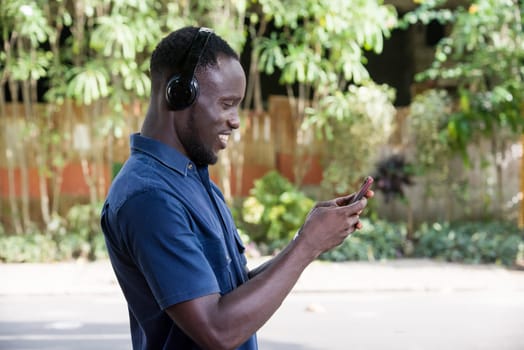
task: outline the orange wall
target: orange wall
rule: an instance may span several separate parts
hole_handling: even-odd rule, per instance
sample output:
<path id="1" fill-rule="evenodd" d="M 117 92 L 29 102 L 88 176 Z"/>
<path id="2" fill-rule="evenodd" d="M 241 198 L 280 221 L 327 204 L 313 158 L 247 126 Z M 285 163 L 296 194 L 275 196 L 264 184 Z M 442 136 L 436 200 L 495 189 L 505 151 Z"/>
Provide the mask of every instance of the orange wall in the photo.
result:
<path id="1" fill-rule="evenodd" d="M 78 162 L 67 164 L 62 172 L 61 194 L 75 196 L 89 196 L 89 188 L 85 180 L 80 163 Z M 39 198 L 40 194 L 38 172 L 36 168 L 30 168 L 28 173 L 29 181 L 29 198 Z M 8 172 L 6 168 L 0 168 L 0 197 L 7 198 L 9 195 Z M 20 197 L 22 192 L 21 183 L 21 173 L 20 169 L 14 169 L 15 196 Z M 105 167 L 102 171 L 103 173 L 105 186 L 107 191 L 110 181 L 110 171 Z"/>
<path id="2" fill-rule="evenodd" d="M 34 198 L 38 198 L 39 194 L 38 173 L 36 168 L 32 168 L 28 170 L 29 193 L 29 197 Z M 4 168 L 0 168 L 0 197 L 9 197 L 9 192 L 8 171 Z M 20 169 L 15 169 L 14 172 L 15 196 L 20 197 L 22 193 L 21 182 L 22 177 Z"/>
<path id="3" fill-rule="evenodd" d="M 308 166 L 301 184 L 308 185 L 317 185 L 321 183 L 322 177 L 322 168 L 319 156 L 310 156 L 310 158 L 304 160 L 302 163 L 304 166 Z M 297 162 L 292 154 L 277 153 L 277 169 L 281 174 L 292 182 L 294 181 L 293 166 L 294 162 Z"/>

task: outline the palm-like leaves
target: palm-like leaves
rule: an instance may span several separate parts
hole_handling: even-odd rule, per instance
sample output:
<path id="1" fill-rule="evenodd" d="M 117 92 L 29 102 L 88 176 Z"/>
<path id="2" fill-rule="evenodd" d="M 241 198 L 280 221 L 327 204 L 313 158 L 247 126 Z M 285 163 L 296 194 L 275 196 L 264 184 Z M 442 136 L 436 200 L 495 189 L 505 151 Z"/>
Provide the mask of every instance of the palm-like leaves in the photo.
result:
<path id="1" fill-rule="evenodd" d="M 79 67 L 75 68 L 70 71 L 71 78 L 69 81 L 66 94 L 69 97 L 85 105 L 89 105 L 93 102 L 109 95 L 109 78 L 107 73 L 96 61 L 87 63 L 85 67 Z"/>
<path id="2" fill-rule="evenodd" d="M 290 85 L 297 83 L 311 87 L 317 94 L 317 99 L 335 94 L 337 90 L 351 82 L 361 83 L 369 79 L 369 75 L 364 65 L 364 50 L 372 50 L 380 53 L 382 49 L 384 37 L 389 35 L 391 28 L 396 24 L 396 13 L 392 7 L 382 5 L 376 1 L 365 1 L 351 2 L 339 0 L 335 1 L 291 1 L 263 0 L 259 2 L 266 16 L 270 16 L 280 29 L 271 33 L 268 38 L 260 40 L 255 46 L 259 59 L 260 69 L 268 74 L 272 74 L 278 69 L 282 71 L 281 82 Z"/>

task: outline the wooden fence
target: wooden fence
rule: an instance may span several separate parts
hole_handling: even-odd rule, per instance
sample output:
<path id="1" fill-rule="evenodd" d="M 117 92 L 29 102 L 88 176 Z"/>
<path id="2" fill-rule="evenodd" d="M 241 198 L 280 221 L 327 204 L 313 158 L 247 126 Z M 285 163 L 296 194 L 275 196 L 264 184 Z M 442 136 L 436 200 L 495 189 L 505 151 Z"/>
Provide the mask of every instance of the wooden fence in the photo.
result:
<path id="1" fill-rule="evenodd" d="M 38 105 L 32 115 L 39 120 L 29 121 L 23 115 L 23 106 L 11 104 L 6 107 L 6 116 L 0 120 L 0 150 L 0 197 L 1 221 L 5 222 L 9 211 L 7 201 L 12 196 L 23 196 L 25 180 L 27 196 L 36 203 L 40 196 L 43 185 L 48 185 L 51 201 L 58 193 L 63 199 L 65 208 L 72 203 L 89 200 L 94 187 L 99 198 L 103 198 L 110 184 L 111 177 L 128 156 L 128 135 L 139 130 L 143 109 L 136 105 L 127 112 L 124 123 L 119 127 L 121 137 L 102 136 L 98 131 L 104 128 L 103 118 L 96 117 L 104 114 L 101 110 L 86 110 L 67 103 L 63 109 L 50 112 L 46 105 Z M 263 114 L 249 113 L 243 117 L 241 130 L 233 138 L 232 143 L 220 158 L 220 165 L 211 168 L 211 175 L 223 189 L 227 196 L 234 197 L 246 196 L 256 180 L 271 170 L 277 170 L 292 181 L 294 177 L 293 168 L 296 153 L 295 132 L 287 98 L 283 96 L 272 96 L 269 100 L 268 112 Z M 475 161 L 472 169 L 465 169 L 458 161 L 450 160 L 453 171 L 470 185 L 468 197 L 459 202 L 449 191 L 446 183 L 435 183 L 435 195 L 425 194 L 424 179 L 417 179 L 415 185 L 408 188 L 409 206 L 397 201 L 388 203 L 378 193 L 376 198 L 378 211 L 383 217 L 394 220 L 403 220 L 408 216 L 413 216 L 417 220 L 440 220 L 484 217 L 497 208 L 488 202 L 494 186 L 490 179 L 493 175 L 493 168 L 483 168 L 477 156 Z M 524 163 L 522 155 L 524 136 L 520 142 L 510 143 L 504 155 L 504 211 L 509 219 L 524 223 L 522 198 Z M 305 169 L 302 185 L 318 186 L 322 179 L 322 144 L 318 140 L 308 147 L 309 162 L 304 162 Z M 409 154 L 409 136 L 405 130 L 407 109 L 398 109 L 396 134 L 384 144 L 384 154 L 400 149 Z M 63 156 L 64 163 L 44 170 L 39 166 L 43 156 L 58 156 Z M 55 144 L 48 140 L 43 151 L 39 124 L 44 129 L 57 133 L 59 142 Z M 483 146 L 470 151 L 479 156 L 487 152 Z M 51 175 L 43 184 L 39 177 L 51 171 Z"/>

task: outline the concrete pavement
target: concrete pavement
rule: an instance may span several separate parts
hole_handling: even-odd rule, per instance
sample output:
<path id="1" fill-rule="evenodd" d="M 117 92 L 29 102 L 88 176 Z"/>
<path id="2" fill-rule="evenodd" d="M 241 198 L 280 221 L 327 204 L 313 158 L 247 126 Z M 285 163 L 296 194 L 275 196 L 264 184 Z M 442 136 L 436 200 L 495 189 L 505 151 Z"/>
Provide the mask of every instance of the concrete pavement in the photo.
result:
<path id="1" fill-rule="evenodd" d="M 292 293 L 353 292 L 404 291 L 499 291 L 524 292 L 524 271 L 517 271 L 494 265 L 473 265 L 457 264 L 420 259 L 404 259 L 385 262 L 349 262 L 337 263 L 316 261 L 307 268 L 294 288 Z M 41 264 L 0 264 L 0 296 L 17 295 L 75 295 L 98 294 L 122 294 L 108 260 L 95 262 L 76 262 Z M 266 258 L 249 259 L 249 266 L 253 267 L 264 261 Z"/>

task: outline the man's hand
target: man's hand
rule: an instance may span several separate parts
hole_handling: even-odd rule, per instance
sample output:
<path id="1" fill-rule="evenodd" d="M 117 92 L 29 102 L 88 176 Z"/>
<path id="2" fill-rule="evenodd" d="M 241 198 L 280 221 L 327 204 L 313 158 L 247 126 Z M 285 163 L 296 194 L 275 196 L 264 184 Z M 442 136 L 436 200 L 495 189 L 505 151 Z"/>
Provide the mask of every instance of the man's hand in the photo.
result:
<path id="1" fill-rule="evenodd" d="M 351 195 L 337 198 L 333 200 L 317 204 L 309 214 L 296 239 L 302 241 L 308 248 L 315 258 L 321 254 L 339 245 L 351 234 L 356 230 L 361 228 L 360 215 L 367 205 L 367 199 L 373 196 L 373 192 L 369 190 L 364 198 L 350 205 L 345 205 L 354 197 Z"/>
<path id="2" fill-rule="evenodd" d="M 356 194 L 357 193 L 352 193 L 352 194 L 340 197 L 335 198 L 327 201 L 317 202 L 315 206 L 315 208 L 323 207 L 344 206 L 349 204 L 352 200 Z M 374 196 L 374 191 L 370 190 L 369 189 L 365 195 L 365 196 L 368 200 Z"/>

